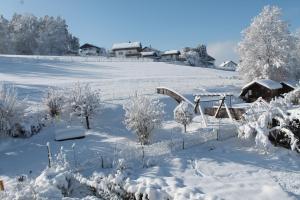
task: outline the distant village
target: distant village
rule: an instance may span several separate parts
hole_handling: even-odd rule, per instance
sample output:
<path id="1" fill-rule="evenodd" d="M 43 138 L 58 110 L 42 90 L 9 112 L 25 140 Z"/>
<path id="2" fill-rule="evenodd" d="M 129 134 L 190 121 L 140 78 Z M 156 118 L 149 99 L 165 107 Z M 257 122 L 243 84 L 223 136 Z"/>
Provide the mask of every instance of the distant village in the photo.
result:
<path id="1" fill-rule="evenodd" d="M 79 56 L 95 56 L 123 58 L 133 58 L 138 59 L 142 58 L 149 59 L 154 61 L 167 62 L 176 62 L 186 64 L 192 66 L 197 66 L 214 68 L 218 68 L 231 71 L 235 71 L 237 66 L 235 62 L 230 60 L 224 61 L 221 65 L 217 66 L 215 64 L 215 59 L 207 53 L 206 45 L 200 45 L 196 48 L 186 47 L 181 50 L 173 50 L 161 51 L 151 46 L 142 46 L 141 42 L 126 42 L 124 43 L 117 43 L 113 44 L 111 50 L 106 50 L 105 48 L 97 46 L 87 43 L 79 47 Z"/>

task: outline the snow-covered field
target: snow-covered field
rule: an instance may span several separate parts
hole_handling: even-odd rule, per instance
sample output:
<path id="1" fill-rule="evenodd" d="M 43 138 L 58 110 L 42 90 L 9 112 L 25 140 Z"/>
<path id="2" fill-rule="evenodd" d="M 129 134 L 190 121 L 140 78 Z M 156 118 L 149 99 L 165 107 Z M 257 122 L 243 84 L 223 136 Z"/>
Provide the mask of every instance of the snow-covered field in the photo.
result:
<path id="1" fill-rule="evenodd" d="M 103 110 L 100 115 L 94 118 L 92 124 L 92 130 L 86 132 L 86 138 L 59 142 L 54 140 L 55 132 L 60 131 L 62 126 L 58 123 L 50 124 L 38 134 L 28 139 L 10 138 L 0 138 L 0 179 L 4 180 L 6 188 L 11 189 L 10 183 L 18 176 L 24 174 L 35 179 L 48 165 L 46 143 L 50 143 L 53 154 L 58 153 L 61 146 L 63 146 L 72 167 L 88 178 L 94 171 L 107 174 L 115 170 L 109 167 L 114 159 L 126 158 L 126 165 L 127 175 L 130 180 L 130 186 L 126 186 L 128 191 L 134 193 L 138 191 L 152 194 L 152 199 L 161 199 L 164 195 L 170 199 L 294 199 L 300 199 L 300 157 L 293 152 L 280 148 L 275 148 L 270 152 L 266 153 L 253 147 L 253 144 L 246 143 L 234 138 L 219 141 L 215 141 L 216 136 L 212 129 L 204 129 L 200 117 L 196 117 L 192 125 L 188 127 L 186 135 L 181 133 L 182 126 L 173 121 L 173 110 L 177 103 L 168 97 L 155 94 L 155 88 L 159 86 L 165 86 L 179 92 L 193 101 L 192 94 L 200 92 L 231 92 L 237 95 L 244 83 L 235 72 L 185 66 L 156 62 L 108 62 L 66 57 L 4 56 L 0 56 L 0 80 L 14 84 L 18 91 L 20 98 L 26 98 L 31 110 L 42 110 L 41 100 L 49 87 L 67 87 L 77 82 L 89 82 L 93 88 L 101 89 L 103 104 Z M 157 97 L 166 104 L 166 113 L 162 128 L 154 131 L 153 144 L 145 149 L 145 156 L 146 168 L 141 163 L 141 148 L 137 143 L 134 134 L 127 130 L 122 122 L 124 114 L 123 105 L 136 91 L 140 93 Z M 234 134 L 234 129 L 226 130 L 229 120 L 221 120 L 220 134 Z M 207 119 L 210 126 L 216 128 L 220 123 L 211 117 Z M 185 150 L 181 149 L 183 139 L 185 143 Z"/>

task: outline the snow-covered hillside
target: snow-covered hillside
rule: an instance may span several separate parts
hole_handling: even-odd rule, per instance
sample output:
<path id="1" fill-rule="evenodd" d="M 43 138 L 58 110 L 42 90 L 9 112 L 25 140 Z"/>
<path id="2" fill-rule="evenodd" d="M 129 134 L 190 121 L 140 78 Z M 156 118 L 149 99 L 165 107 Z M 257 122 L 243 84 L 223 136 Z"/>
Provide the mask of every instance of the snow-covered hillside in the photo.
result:
<path id="1" fill-rule="evenodd" d="M 32 111 L 42 110 L 41 101 L 49 86 L 61 88 L 69 86 L 75 82 L 89 82 L 93 88 L 101 90 L 103 105 L 102 112 L 92 120 L 92 129 L 86 132 L 86 137 L 78 140 L 54 141 L 55 133 L 63 130 L 66 124 L 60 123 L 60 119 L 56 119 L 56 123 L 49 124 L 39 133 L 28 139 L 12 138 L 0 138 L 0 179 L 3 179 L 8 193 L 5 197 L 24 194 L 29 191 L 16 191 L 21 185 L 15 186 L 16 177 L 24 174 L 33 179 L 40 175 L 48 164 L 46 143 L 50 143 L 52 153 L 57 155 L 62 145 L 72 169 L 86 177 L 92 175 L 94 171 L 105 175 L 114 173 L 116 169 L 112 165 L 124 170 L 124 189 L 131 193 L 147 193 L 150 199 L 207 199 L 248 199 L 300 199 L 300 167 L 299 154 L 280 148 L 275 148 L 270 152 L 266 152 L 253 148 L 253 144 L 233 138 L 217 141 L 215 133 L 212 128 L 203 128 L 201 117 L 197 116 L 187 128 L 187 134 L 182 133 L 182 125 L 175 122 L 173 118 L 173 111 L 177 104 L 171 98 L 155 94 L 155 87 L 164 86 L 174 89 L 192 100 L 192 94 L 203 91 L 212 92 L 231 92 L 238 95 L 244 82 L 238 78 L 237 72 L 224 71 L 215 69 L 199 68 L 156 62 L 99 62 L 85 58 L 72 57 L 0 56 L 0 79 L 5 82 L 14 83 L 20 98 L 25 98 Z M 134 134 L 127 130 L 123 122 L 124 114 L 123 105 L 136 90 L 140 93 L 157 97 L 165 104 L 165 116 L 162 127 L 156 130 L 153 135 L 152 144 L 143 150 L 137 142 Z M 33 185 L 35 192 L 43 192 L 49 200 L 54 193 L 53 190 L 41 189 L 41 185 L 45 184 L 42 174 Z M 208 117 L 210 127 L 218 127 L 220 122 L 212 117 Z M 220 129 L 222 134 L 235 134 L 233 129 Z M 62 177 L 57 175 L 51 184 L 58 184 Z M 229 120 L 221 120 L 220 125 L 225 128 Z M 120 176 L 115 176 L 114 184 L 120 183 Z M 73 197 L 82 198 L 82 194 L 73 193 Z M 145 155 L 142 159 L 142 150 Z"/>

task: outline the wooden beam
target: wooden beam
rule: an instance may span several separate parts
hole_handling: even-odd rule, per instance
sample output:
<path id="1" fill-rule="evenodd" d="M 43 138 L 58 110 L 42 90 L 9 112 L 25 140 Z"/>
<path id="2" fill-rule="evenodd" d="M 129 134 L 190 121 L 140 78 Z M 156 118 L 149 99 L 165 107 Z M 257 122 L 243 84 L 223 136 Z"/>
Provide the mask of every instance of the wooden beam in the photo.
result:
<path id="1" fill-rule="evenodd" d="M 223 96 L 221 100 L 221 102 L 216 112 L 214 117 L 217 118 L 218 115 L 221 109 L 222 105 L 223 105 L 225 100 L 225 96 Z"/>

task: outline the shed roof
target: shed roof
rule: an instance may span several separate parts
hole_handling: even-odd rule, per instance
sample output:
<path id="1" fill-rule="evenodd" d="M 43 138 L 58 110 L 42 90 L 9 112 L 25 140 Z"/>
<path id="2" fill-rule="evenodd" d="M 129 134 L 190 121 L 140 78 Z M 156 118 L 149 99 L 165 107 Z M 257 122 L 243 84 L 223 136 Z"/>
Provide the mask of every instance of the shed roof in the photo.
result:
<path id="1" fill-rule="evenodd" d="M 259 80 L 255 80 L 245 85 L 242 89 L 243 90 L 247 88 L 253 84 L 256 83 L 265 87 L 269 89 L 274 90 L 279 89 L 283 87 L 280 83 L 269 79 L 261 79 Z"/>
<path id="2" fill-rule="evenodd" d="M 112 49 L 113 50 L 128 49 L 133 49 L 140 48 L 142 47 L 140 42 L 129 42 L 125 43 L 119 43 L 113 44 Z"/>
<path id="3" fill-rule="evenodd" d="M 156 52 L 152 51 L 148 52 L 141 52 L 141 55 L 144 56 L 155 56 L 158 54 Z"/>
<path id="4" fill-rule="evenodd" d="M 167 51 L 166 51 L 162 54 L 165 55 L 171 55 L 175 54 L 179 55 L 181 53 L 177 50 L 169 50 Z"/>

